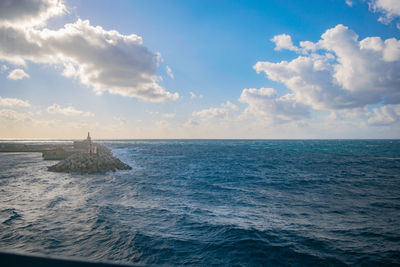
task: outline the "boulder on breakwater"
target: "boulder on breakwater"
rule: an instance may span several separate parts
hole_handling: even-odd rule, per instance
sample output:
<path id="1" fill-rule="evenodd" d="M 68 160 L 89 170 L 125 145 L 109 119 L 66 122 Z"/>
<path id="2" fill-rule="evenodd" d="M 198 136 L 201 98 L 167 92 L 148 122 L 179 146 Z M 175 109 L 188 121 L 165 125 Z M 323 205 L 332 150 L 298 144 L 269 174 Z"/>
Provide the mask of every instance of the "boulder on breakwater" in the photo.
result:
<path id="1" fill-rule="evenodd" d="M 105 173 L 110 171 L 123 170 L 128 170 L 132 168 L 112 155 L 112 152 L 108 148 L 103 145 L 97 144 L 93 144 L 96 148 L 96 153 L 81 151 L 74 153 L 58 163 L 52 166 L 48 167 L 48 171 L 56 172 L 77 173 L 86 174 Z"/>

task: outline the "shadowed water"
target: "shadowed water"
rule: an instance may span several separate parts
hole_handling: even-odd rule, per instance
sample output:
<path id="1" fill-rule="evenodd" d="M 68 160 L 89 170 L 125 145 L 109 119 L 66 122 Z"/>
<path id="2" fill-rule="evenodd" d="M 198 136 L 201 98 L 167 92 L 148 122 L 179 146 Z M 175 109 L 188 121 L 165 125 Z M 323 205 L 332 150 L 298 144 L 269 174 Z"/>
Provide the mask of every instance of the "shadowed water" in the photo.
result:
<path id="1" fill-rule="evenodd" d="M 383 265 L 400 264 L 400 140 L 264 141 L 198 141 L 124 141 L 104 142 L 123 161 L 132 166 L 133 170 L 99 175 L 60 174 L 45 171 L 54 161 L 43 161 L 40 153 L 0 153 L 0 249 L 5 250 L 130 263 L 180 265 L 290 265 L 299 266 L 322 265 Z"/>

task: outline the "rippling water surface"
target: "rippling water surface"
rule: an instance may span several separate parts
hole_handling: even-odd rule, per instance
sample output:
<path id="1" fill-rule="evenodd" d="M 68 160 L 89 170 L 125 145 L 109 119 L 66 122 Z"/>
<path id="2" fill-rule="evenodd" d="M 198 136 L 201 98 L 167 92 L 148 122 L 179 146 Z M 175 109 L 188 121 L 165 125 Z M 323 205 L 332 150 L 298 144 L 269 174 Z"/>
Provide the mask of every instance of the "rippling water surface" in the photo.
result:
<path id="1" fill-rule="evenodd" d="M 35 253 L 56 256 L 70 256 L 95 260 L 131 263 L 173 265 L 290 265 L 299 266 L 322 265 L 383 265 L 400 264 L 400 140 L 324 141 L 198 141 L 122 141 L 104 142 L 123 161 L 132 166 L 133 170 L 99 175 L 62 174 L 47 172 L 46 168 L 55 162 L 42 160 L 40 153 L 0 153 L 0 250 Z"/>

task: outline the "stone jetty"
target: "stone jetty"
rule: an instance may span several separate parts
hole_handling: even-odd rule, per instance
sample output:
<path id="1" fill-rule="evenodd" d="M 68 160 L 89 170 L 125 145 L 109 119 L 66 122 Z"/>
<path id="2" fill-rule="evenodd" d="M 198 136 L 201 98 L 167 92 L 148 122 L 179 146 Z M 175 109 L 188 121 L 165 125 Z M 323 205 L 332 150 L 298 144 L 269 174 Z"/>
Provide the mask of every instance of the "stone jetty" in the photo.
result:
<path id="1" fill-rule="evenodd" d="M 97 149 L 97 153 L 95 154 L 84 152 L 77 152 L 67 157 L 67 158 L 52 166 L 48 167 L 48 171 L 56 172 L 79 173 L 84 174 L 105 173 L 110 171 L 123 170 L 128 170 L 132 168 L 112 155 L 111 151 L 106 147 L 100 144 L 96 144 Z"/>
<path id="2" fill-rule="evenodd" d="M 79 173 L 84 174 L 105 173 L 110 171 L 123 170 L 128 170 L 132 168 L 118 159 L 119 158 L 114 157 L 110 149 L 103 145 L 92 142 L 89 133 L 86 140 L 74 142 L 74 150 L 70 151 L 58 151 L 58 156 L 66 158 L 52 166 L 48 167 L 48 170 L 54 172 Z M 57 150 L 51 155 L 57 156 Z"/>

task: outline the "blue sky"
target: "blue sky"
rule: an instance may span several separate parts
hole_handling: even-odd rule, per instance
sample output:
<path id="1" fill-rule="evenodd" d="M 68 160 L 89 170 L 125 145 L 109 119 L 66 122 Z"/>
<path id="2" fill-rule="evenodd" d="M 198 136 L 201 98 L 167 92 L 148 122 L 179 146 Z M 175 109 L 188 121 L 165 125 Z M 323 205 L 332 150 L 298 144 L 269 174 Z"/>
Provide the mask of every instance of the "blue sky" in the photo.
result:
<path id="1" fill-rule="evenodd" d="M 11 4 L 1 3 L 0 24 L 0 138 L 80 138 L 88 131 L 96 138 L 399 138 L 400 110 L 400 4 L 396 1 L 386 0 L 270 1 L 114 1 L 40 0 L 34 5 L 30 0 Z"/>

